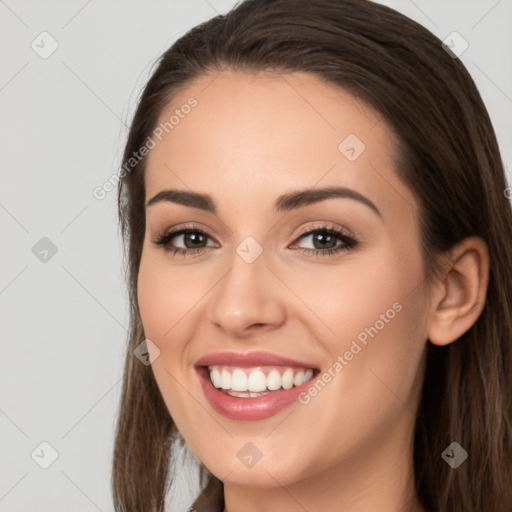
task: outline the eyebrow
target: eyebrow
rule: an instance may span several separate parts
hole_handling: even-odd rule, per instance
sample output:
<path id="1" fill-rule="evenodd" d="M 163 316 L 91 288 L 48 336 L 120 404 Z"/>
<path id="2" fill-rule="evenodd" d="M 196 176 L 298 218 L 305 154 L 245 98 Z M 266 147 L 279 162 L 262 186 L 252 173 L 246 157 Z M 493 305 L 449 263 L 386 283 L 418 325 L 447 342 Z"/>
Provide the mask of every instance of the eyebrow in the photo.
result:
<path id="1" fill-rule="evenodd" d="M 359 202 L 367 206 L 375 213 L 382 218 L 381 212 L 369 198 L 352 189 L 344 187 L 330 187 L 319 189 L 311 189 L 284 194 L 278 197 L 274 205 L 275 212 L 288 212 L 309 205 L 333 198 L 348 198 Z M 210 195 L 188 191 L 167 189 L 159 192 L 146 203 L 146 208 L 161 202 L 170 202 L 206 211 L 212 213 L 217 213 L 217 209 L 215 203 Z"/>

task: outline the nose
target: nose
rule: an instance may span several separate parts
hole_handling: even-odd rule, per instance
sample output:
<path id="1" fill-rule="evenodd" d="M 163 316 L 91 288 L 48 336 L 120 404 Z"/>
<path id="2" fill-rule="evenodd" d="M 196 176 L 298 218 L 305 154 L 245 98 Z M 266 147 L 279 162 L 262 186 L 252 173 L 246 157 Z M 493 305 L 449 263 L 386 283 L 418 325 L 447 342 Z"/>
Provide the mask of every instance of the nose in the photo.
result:
<path id="1" fill-rule="evenodd" d="M 267 266 L 264 253 L 250 264 L 235 253 L 231 263 L 231 268 L 220 280 L 209 295 L 209 301 L 206 313 L 209 321 L 218 329 L 222 330 L 224 334 L 238 338 L 246 338 L 255 333 L 279 328 L 286 321 L 286 309 L 283 299 L 284 287 L 281 282 Z"/>

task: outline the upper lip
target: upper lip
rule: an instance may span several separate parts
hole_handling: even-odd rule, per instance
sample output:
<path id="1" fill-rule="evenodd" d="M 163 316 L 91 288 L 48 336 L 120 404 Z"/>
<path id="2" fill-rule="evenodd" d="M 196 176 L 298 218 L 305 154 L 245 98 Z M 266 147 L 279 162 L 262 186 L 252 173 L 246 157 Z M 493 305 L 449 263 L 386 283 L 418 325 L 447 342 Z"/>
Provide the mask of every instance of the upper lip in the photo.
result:
<path id="1" fill-rule="evenodd" d="M 281 366 L 318 369 L 315 365 L 308 363 L 295 360 L 268 352 L 260 351 L 244 352 L 223 351 L 225 352 L 217 352 L 208 354 L 201 358 L 196 363 L 197 366 L 202 366 L 221 365 L 242 367 L 265 366 Z"/>

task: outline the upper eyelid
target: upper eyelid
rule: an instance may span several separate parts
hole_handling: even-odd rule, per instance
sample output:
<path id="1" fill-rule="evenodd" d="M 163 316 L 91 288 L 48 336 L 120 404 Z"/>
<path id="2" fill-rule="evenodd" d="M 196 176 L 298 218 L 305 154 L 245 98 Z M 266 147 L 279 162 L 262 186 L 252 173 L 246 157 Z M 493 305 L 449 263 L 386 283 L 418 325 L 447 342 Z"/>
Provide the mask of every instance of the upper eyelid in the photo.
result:
<path id="1" fill-rule="evenodd" d="M 313 226 L 309 226 L 300 231 L 295 237 L 300 237 L 306 234 L 311 234 L 311 232 L 325 230 L 331 230 L 337 232 L 342 235 L 349 238 L 356 238 L 354 233 L 350 230 L 344 226 L 338 226 L 328 221 L 317 221 Z"/>

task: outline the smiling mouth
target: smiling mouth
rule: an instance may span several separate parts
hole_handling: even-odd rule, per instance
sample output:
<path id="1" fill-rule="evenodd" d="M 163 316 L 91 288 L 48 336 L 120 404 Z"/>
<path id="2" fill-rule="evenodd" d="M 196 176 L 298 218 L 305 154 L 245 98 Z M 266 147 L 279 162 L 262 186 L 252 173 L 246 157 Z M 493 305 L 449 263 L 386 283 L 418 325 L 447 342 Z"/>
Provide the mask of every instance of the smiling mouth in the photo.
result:
<path id="1" fill-rule="evenodd" d="M 241 367 L 222 365 L 201 366 L 203 374 L 215 389 L 230 396 L 244 398 L 255 398 L 288 390 L 302 385 L 311 380 L 320 372 L 316 369 L 279 366 L 267 366 Z"/>

